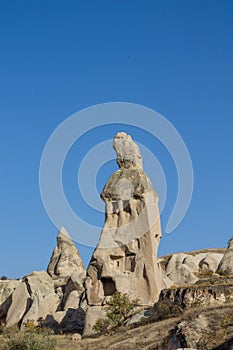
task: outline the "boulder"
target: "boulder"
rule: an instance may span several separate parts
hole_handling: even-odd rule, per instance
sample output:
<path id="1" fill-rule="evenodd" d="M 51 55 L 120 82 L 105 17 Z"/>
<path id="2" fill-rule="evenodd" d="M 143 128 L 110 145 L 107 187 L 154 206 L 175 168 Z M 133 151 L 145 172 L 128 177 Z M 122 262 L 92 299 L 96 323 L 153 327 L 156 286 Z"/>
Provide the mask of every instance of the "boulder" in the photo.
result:
<path id="1" fill-rule="evenodd" d="M 228 247 L 219 264 L 217 271 L 218 273 L 233 274 L 233 238 L 231 238 L 229 242 Z"/>
<path id="2" fill-rule="evenodd" d="M 178 253 L 174 254 L 169 257 L 163 257 L 159 259 L 161 266 L 164 266 L 164 271 L 169 280 L 173 281 L 173 285 L 193 284 L 197 282 L 199 278 L 199 273 L 211 273 L 215 272 L 223 256 L 223 252 L 219 251 L 218 253 L 218 249 L 208 249 L 210 250 L 196 251 L 189 253 Z"/>
<path id="3" fill-rule="evenodd" d="M 104 318 L 106 316 L 106 312 L 104 307 L 102 306 L 90 306 L 92 307 L 88 307 L 86 311 L 85 320 L 84 332 L 85 336 L 87 336 L 93 334 L 93 327 L 98 319 L 100 318 Z"/>
<path id="4" fill-rule="evenodd" d="M 52 278 L 48 274 L 48 273 L 44 271 L 34 272 L 27 276 L 23 280 L 26 284 L 32 301 L 31 306 L 27 313 L 25 315 L 23 319 L 22 325 L 24 326 L 28 321 L 34 321 L 35 325 L 39 320 L 46 320 L 47 315 L 51 315 L 55 312 L 58 307 L 59 303 L 59 298 L 54 291 L 54 287 Z"/>
<path id="5" fill-rule="evenodd" d="M 12 295 L 16 288 L 20 285 L 21 281 L 22 280 L 1 280 L 0 283 L 0 319 L 5 318 L 5 317 L 10 306 L 12 301 Z"/>
<path id="6" fill-rule="evenodd" d="M 204 258 L 199 262 L 199 266 L 202 271 L 214 272 L 216 271 L 221 260 L 223 256 L 223 254 L 219 253 L 208 253 L 205 258 Z"/>
<path id="7" fill-rule="evenodd" d="M 27 321 L 33 321 L 36 325 L 39 319 L 46 319 L 47 315 L 52 315 L 56 310 L 58 306 L 59 302 L 59 298 L 54 291 L 54 287 L 52 278 L 44 271 L 37 272 L 33 272 L 29 275 L 24 277 L 22 281 L 14 291 L 11 296 L 12 301 L 7 314 L 6 321 L 6 326 L 9 327 L 15 325 L 23 327 L 27 324 Z"/>
<path id="8" fill-rule="evenodd" d="M 22 319 L 29 309 L 32 303 L 32 300 L 28 291 L 26 283 L 20 283 L 16 288 L 12 295 L 12 302 L 9 308 L 6 319 L 6 327 L 10 327 L 14 325 L 18 325 Z"/>
<path id="9" fill-rule="evenodd" d="M 171 256 L 166 268 L 166 274 L 169 278 L 169 279 L 173 281 L 175 285 L 191 284 L 195 283 L 198 279 L 193 272 L 198 271 L 198 267 L 194 263 L 192 266 L 192 261 L 191 257 L 186 255 L 182 253 L 178 253 Z"/>
<path id="10" fill-rule="evenodd" d="M 70 308 L 74 308 L 74 309 L 79 307 L 79 303 L 80 299 L 81 296 L 84 291 L 84 282 L 86 277 L 86 273 L 84 269 L 83 271 L 76 272 L 72 274 L 72 275 L 68 281 L 66 287 L 65 285 L 65 290 L 63 300 L 62 302 L 63 306 L 63 310 L 66 310 Z"/>

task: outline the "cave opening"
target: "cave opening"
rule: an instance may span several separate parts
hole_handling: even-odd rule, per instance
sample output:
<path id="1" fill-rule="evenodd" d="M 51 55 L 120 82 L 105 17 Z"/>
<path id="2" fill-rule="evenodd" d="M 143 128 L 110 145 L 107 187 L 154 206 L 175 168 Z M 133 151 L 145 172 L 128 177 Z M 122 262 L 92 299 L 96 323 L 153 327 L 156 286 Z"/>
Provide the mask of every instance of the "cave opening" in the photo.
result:
<path id="1" fill-rule="evenodd" d="M 103 285 L 104 292 L 104 296 L 109 296 L 113 295 L 116 291 L 116 289 L 115 282 L 110 277 L 108 278 L 103 277 L 102 279 L 101 277 L 101 281 Z"/>

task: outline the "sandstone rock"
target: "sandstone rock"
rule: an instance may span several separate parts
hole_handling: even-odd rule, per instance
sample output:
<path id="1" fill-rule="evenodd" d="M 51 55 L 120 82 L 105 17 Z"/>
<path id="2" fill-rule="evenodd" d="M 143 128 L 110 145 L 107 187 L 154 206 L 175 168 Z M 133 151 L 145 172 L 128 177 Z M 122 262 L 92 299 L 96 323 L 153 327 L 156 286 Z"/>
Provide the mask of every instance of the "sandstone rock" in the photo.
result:
<path id="1" fill-rule="evenodd" d="M 176 288 L 170 289 L 165 289 L 161 291 L 159 299 L 160 301 L 164 300 L 168 300 L 175 304 L 181 305 L 186 308 L 189 308 L 195 306 L 201 306 L 205 307 L 206 306 L 221 305 L 227 303 L 231 303 L 233 300 L 233 284 L 227 284 L 225 285 L 208 285 L 204 286 L 200 285 L 195 285 L 191 287 Z"/>
<path id="2" fill-rule="evenodd" d="M 113 144 L 113 148 L 114 148 L 117 154 L 117 162 L 120 168 L 128 168 L 133 166 L 137 167 L 142 168 L 142 159 L 139 148 L 136 143 L 134 143 L 130 135 L 128 135 L 124 132 L 118 132 L 115 136 Z"/>
<path id="3" fill-rule="evenodd" d="M 10 306 L 12 301 L 12 297 L 11 297 L 16 288 L 18 287 L 21 282 L 21 280 L 1 280 L 0 283 L 0 317 L 1 319 L 6 317 L 7 312 Z"/>
<path id="4" fill-rule="evenodd" d="M 81 275 L 85 274 L 85 269 L 77 249 L 66 230 L 62 227 L 57 237 L 57 245 L 54 250 L 48 266 L 47 271 L 54 281 L 56 287 L 58 287 L 66 284 L 68 280 L 73 273 L 78 273 Z"/>
<path id="5" fill-rule="evenodd" d="M 208 250 L 200 251 L 189 253 L 177 253 L 170 256 L 168 260 L 165 264 L 164 270 L 166 275 L 169 279 L 173 281 L 173 285 L 195 284 L 199 279 L 198 274 L 200 273 L 211 272 L 215 272 L 224 253 L 218 250 L 210 249 Z M 162 266 L 164 265 L 163 260 L 168 258 L 164 257 L 159 259 Z"/>
<path id="6" fill-rule="evenodd" d="M 70 308 L 75 309 L 77 309 L 79 307 L 80 295 L 77 290 L 74 290 L 70 292 L 67 298 L 63 309 L 66 310 Z"/>
<path id="7" fill-rule="evenodd" d="M 199 262 L 199 266 L 201 270 L 205 271 L 214 272 L 216 271 L 219 264 L 223 256 L 223 254 L 219 253 L 211 253 L 207 254 L 205 258 L 204 258 Z"/>
<path id="8" fill-rule="evenodd" d="M 32 301 L 26 285 L 25 283 L 21 283 L 15 290 L 13 294 L 12 295 L 12 302 L 10 306 L 7 314 L 6 323 L 6 327 L 10 327 L 18 324 L 29 309 L 31 305 Z"/>
<path id="9" fill-rule="evenodd" d="M 93 334 L 93 330 L 92 328 L 96 322 L 98 318 L 103 318 L 106 316 L 106 312 L 104 307 L 102 306 L 89 306 L 86 311 L 85 319 L 85 323 L 84 332 L 85 336 L 87 336 Z"/>
<path id="10" fill-rule="evenodd" d="M 67 285 L 65 286 L 65 290 L 63 299 L 62 303 L 63 305 L 63 309 L 66 310 L 69 308 L 78 308 L 79 304 L 80 298 L 84 290 L 84 282 L 86 277 L 86 273 L 84 269 L 83 271 L 76 272 L 72 274 L 72 275 L 68 281 Z"/>
<path id="11" fill-rule="evenodd" d="M 32 321 L 36 324 L 39 319 L 45 319 L 47 315 L 51 315 L 55 312 L 57 308 L 59 303 L 59 299 L 54 290 L 53 282 L 50 276 L 44 271 L 38 272 L 33 272 L 29 275 L 23 278 L 22 282 L 18 286 L 13 293 L 11 297 L 12 301 L 7 314 L 6 322 L 6 326 L 9 327 L 13 325 L 18 325 L 23 327 L 28 321 Z"/>
<path id="12" fill-rule="evenodd" d="M 41 271 L 37 272 L 35 271 L 30 274 L 23 279 L 27 286 L 30 296 L 32 300 L 31 306 L 26 314 L 23 319 L 22 325 L 26 325 L 27 321 L 31 321 L 33 320 L 36 324 L 39 319 L 45 319 L 47 315 L 52 315 L 56 310 L 59 304 L 59 297 L 55 294 L 54 290 L 53 281 L 46 271 Z"/>
<path id="13" fill-rule="evenodd" d="M 21 282 L 21 280 L 0 280 L 0 305 L 5 302 L 8 297 L 13 293 L 16 288 Z"/>
<path id="14" fill-rule="evenodd" d="M 85 283 L 87 304 L 96 308 L 88 308 L 87 319 L 94 309 L 95 311 L 91 318 L 94 319 L 99 312 L 97 306 L 100 307 L 105 304 L 106 299 L 117 291 L 123 293 L 129 294 L 132 299 L 139 299 L 139 305 L 151 305 L 157 300 L 163 284 L 161 278 L 161 272 L 157 260 L 157 251 L 161 236 L 161 231 L 158 204 L 158 196 L 153 187 L 149 179 L 141 168 L 141 156 L 137 145 L 133 143 L 132 139 L 124 133 L 118 133 L 114 139 L 114 147 L 117 152 L 117 161 L 120 167 L 110 178 L 102 191 L 101 196 L 106 204 L 106 221 L 97 247 L 93 255 L 87 270 L 87 278 Z"/>
<path id="15" fill-rule="evenodd" d="M 199 279 L 195 276 L 194 271 L 198 271 L 198 267 L 195 267 L 195 264 L 192 265 L 193 262 L 190 257 L 182 253 L 178 253 L 180 254 L 174 254 L 170 259 L 167 265 L 166 269 L 166 273 L 170 280 L 174 281 L 174 285 L 192 284 L 194 283 Z"/>
<path id="16" fill-rule="evenodd" d="M 222 272 L 226 274 L 233 274 L 233 238 L 231 238 L 229 242 L 229 244 L 227 249 L 222 259 L 219 264 L 217 271 L 218 272 Z"/>

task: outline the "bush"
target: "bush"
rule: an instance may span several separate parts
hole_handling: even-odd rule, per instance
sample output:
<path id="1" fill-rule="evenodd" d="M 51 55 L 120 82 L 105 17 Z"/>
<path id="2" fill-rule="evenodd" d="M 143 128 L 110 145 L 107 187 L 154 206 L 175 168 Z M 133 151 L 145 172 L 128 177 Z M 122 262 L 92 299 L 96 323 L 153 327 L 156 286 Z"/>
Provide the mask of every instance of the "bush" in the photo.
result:
<path id="1" fill-rule="evenodd" d="M 36 334 L 33 332 L 25 332 L 27 333 L 11 330 L 7 330 L 2 336 L 1 342 L 0 345 L 0 350 L 53 350 L 55 349 L 56 341 L 54 337 L 49 336 L 46 334 Z"/>
<path id="2" fill-rule="evenodd" d="M 110 330 L 112 330 L 118 327 L 123 325 L 124 321 L 132 314 L 133 310 L 138 303 L 138 300 L 130 300 L 127 294 L 122 294 L 119 292 L 115 292 L 107 303 L 106 308 L 106 317 L 104 318 L 100 318 L 98 319 L 93 327 L 94 332 L 99 332 L 104 333 Z"/>

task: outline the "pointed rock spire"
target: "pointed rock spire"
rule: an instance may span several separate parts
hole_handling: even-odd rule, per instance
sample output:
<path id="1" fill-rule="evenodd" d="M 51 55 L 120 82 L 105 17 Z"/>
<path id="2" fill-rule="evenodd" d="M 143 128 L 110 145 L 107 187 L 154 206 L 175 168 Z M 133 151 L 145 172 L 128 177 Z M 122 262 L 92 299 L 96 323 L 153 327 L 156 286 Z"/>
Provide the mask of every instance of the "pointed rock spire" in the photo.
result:
<path id="1" fill-rule="evenodd" d="M 60 231 L 57 236 L 57 245 L 53 252 L 48 266 L 47 271 L 51 277 L 55 280 L 60 280 L 61 284 L 66 283 L 68 279 L 72 274 L 77 273 L 85 275 L 85 269 L 83 264 L 79 253 L 75 245 L 71 239 L 68 233 L 64 227 L 61 227 Z"/>

